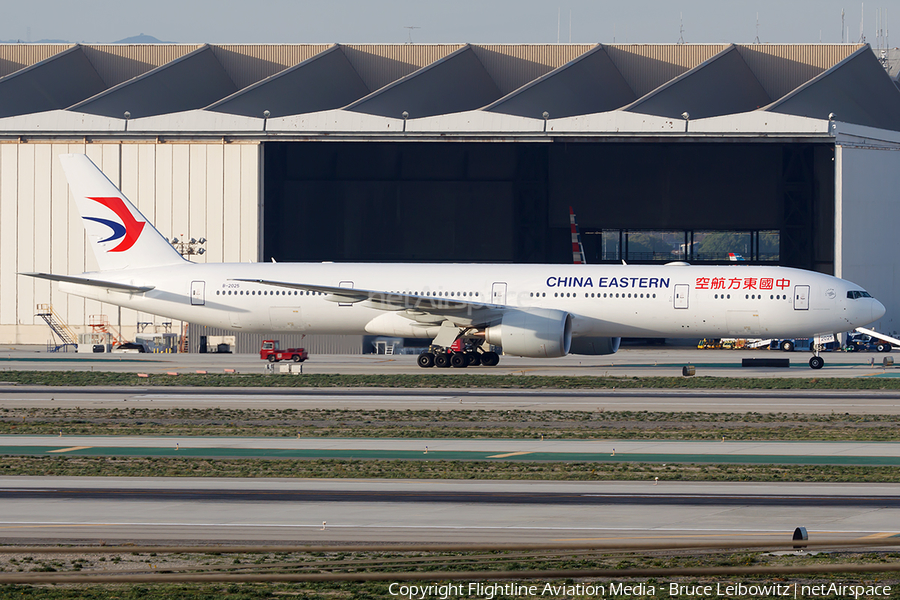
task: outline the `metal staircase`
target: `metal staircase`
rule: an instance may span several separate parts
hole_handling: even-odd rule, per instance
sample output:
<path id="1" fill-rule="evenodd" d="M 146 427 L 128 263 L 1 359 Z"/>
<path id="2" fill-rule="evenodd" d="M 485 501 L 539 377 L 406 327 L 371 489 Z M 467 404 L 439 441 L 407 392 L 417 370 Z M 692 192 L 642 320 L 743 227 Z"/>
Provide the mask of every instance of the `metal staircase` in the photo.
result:
<path id="1" fill-rule="evenodd" d="M 101 314 L 97 315 L 89 315 L 89 325 L 91 328 L 91 332 L 95 334 L 109 334 L 110 342 L 114 345 L 118 345 L 124 342 L 124 340 L 121 335 L 110 323 L 107 315 Z"/>
<path id="2" fill-rule="evenodd" d="M 53 352 L 57 352 L 61 350 L 66 351 L 69 346 L 77 347 L 77 337 L 73 331 L 65 324 L 53 310 L 51 304 L 38 304 L 36 316 L 40 317 L 47 323 L 51 330 L 54 337 L 52 343 L 48 345 L 48 351 Z M 58 339 L 59 343 L 55 343 Z"/>
<path id="3" fill-rule="evenodd" d="M 182 322 L 182 331 L 181 340 L 179 346 L 179 352 L 184 353 L 189 352 L 189 324 L 186 322 Z"/>

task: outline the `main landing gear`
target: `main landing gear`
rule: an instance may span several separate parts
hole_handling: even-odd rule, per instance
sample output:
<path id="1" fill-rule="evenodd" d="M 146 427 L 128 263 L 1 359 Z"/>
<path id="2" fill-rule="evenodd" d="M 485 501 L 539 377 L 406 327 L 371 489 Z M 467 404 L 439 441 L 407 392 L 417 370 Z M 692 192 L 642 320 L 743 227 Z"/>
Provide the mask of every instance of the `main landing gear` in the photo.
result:
<path id="1" fill-rule="evenodd" d="M 465 368 L 471 366 L 495 366 L 499 363 L 500 357 L 496 352 L 488 351 L 482 352 L 480 348 L 474 347 L 463 350 L 457 350 L 431 345 L 427 351 L 419 355 L 417 359 L 418 366 L 425 368 L 435 367 L 442 368 Z"/>

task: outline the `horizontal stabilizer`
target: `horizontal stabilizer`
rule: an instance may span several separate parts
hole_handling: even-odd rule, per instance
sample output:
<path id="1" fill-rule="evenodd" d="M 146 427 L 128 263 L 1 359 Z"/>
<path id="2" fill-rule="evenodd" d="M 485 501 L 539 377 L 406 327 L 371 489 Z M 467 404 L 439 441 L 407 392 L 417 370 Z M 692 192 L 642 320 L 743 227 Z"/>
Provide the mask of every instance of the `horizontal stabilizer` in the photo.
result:
<path id="1" fill-rule="evenodd" d="M 20 273 L 18 274 L 48 280 L 85 285 L 103 288 L 113 291 L 132 293 L 144 293 L 154 289 L 155 286 L 138 286 L 121 283 L 99 280 L 81 277 L 69 276 L 35 272 L 33 273 Z"/>

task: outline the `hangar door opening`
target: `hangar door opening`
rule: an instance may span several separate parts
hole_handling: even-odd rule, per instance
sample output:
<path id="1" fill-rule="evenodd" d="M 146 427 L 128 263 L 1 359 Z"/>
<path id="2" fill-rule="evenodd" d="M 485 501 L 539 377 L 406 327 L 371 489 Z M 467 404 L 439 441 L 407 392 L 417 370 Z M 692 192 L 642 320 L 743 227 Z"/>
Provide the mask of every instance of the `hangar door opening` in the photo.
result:
<path id="1" fill-rule="evenodd" d="M 626 243 L 637 256 L 637 231 L 673 232 L 671 247 L 636 260 L 664 260 L 683 243 L 692 250 L 697 240 L 683 242 L 685 232 L 695 232 L 699 238 L 722 231 L 745 240 L 751 258 L 828 272 L 833 271 L 833 146 L 782 142 L 680 142 L 650 140 L 625 142 L 552 140 L 541 142 L 342 142 L 266 142 L 264 150 L 264 260 L 291 261 L 478 262 L 563 263 L 572 262 L 568 206 L 575 209 L 590 262 L 618 262 L 620 258 L 591 250 L 592 232 L 625 231 Z M 697 251 L 692 257 L 712 255 Z"/>

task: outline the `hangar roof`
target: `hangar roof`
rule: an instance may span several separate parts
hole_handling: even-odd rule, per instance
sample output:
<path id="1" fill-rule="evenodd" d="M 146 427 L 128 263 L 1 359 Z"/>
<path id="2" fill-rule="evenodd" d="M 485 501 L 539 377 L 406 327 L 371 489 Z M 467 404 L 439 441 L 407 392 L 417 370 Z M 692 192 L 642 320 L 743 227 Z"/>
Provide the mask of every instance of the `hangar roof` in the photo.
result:
<path id="1" fill-rule="evenodd" d="M 683 112 L 692 120 L 760 112 L 825 120 L 832 112 L 838 121 L 900 132 L 900 90 L 867 44 L 620 44 L 480 45 L 468 44 L 118 45 L 0 44 L 0 135 L 42 132 L 115 132 L 117 122 L 130 132 L 224 133 L 255 130 L 259 132 L 348 131 L 363 125 L 377 131 L 422 131 L 444 126 L 449 134 L 483 126 L 482 132 L 549 130 L 560 132 L 579 123 L 575 130 L 600 134 L 610 131 L 583 127 L 647 127 L 654 131 L 660 118 L 679 130 Z M 634 113 L 639 119 L 626 118 L 622 113 Z"/>

